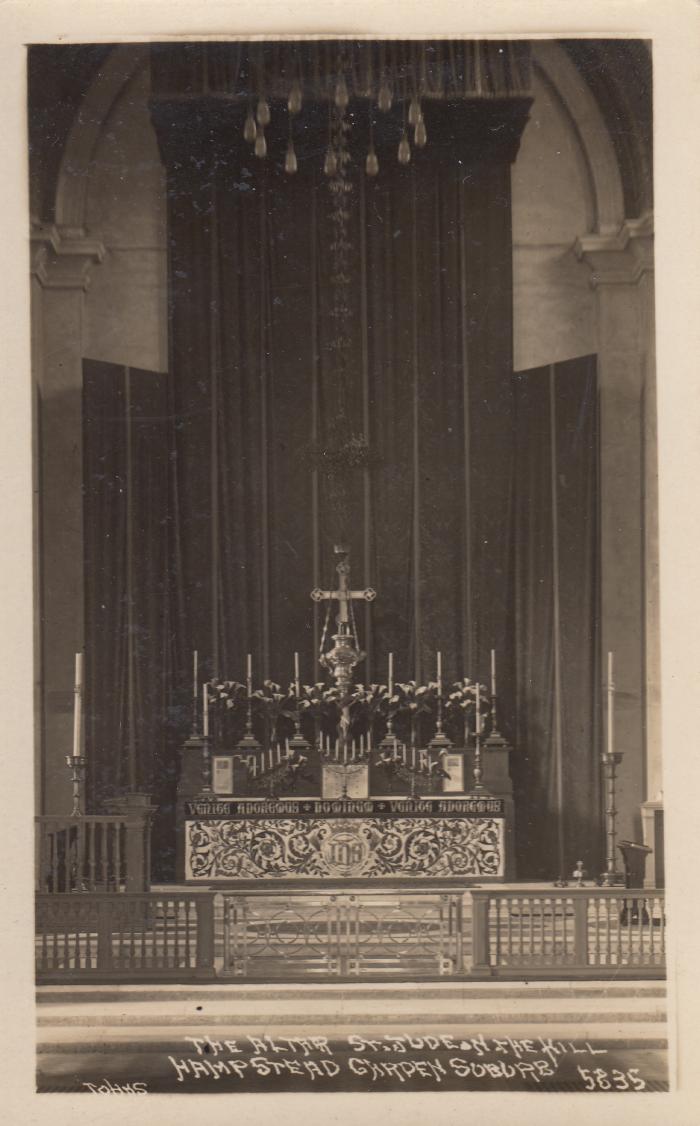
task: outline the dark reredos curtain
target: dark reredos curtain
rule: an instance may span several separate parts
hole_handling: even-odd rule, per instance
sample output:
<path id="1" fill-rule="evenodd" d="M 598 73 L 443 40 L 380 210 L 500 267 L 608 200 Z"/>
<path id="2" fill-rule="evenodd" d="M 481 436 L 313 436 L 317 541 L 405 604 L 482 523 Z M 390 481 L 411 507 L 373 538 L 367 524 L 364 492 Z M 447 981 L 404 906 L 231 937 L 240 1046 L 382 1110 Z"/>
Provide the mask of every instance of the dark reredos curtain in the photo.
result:
<path id="1" fill-rule="evenodd" d="M 290 681 L 293 651 L 300 651 L 304 682 L 313 678 L 323 616 L 308 598 L 312 586 L 335 583 L 325 475 L 313 470 L 309 451 L 323 442 L 329 415 L 329 287 L 330 199 L 321 169 L 327 134 L 327 105 L 308 106 L 296 145 L 300 171 L 289 177 L 280 168 L 287 137 L 286 112 L 273 102 L 266 161 L 258 161 L 241 139 L 245 105 L 191 91 L 186 74 L 181 98 L 171 98 L 157 68 L 152 112 L 167 173 L 170 355 L 168 378 L 130 372 L 131 470 L 126 472 L 125 372 L 86 362 L 86 545 L 90 787 L 94 801 L 128 785 L 150 790 L 162 808 L 153 847 L 167 875 L 178 744 L 189 731 L 192 649 L 199 650 L 201 675 L 243 679 L 246 653 L 253 652 L 255 678 Z M 374 123 L 380 176 L 364 177 L 365 130 L 354 130 L 351 207 L 353 399 L 349 409 L 353 430 L 369 438 L 371 464 L 351 481 L 353 587 L 375 586 L 377 601 L 356 611 L 366 662 L 357 669 L 358 680 L 386 680 L 387 653 L 394 651 L 397 678 L 433 678 L 436 649 L 442 650 L 445 677 L 488 677 L 489 649 L 498 651 L 501 727 L 516 744 L 518 855 L 530 874 L 553 874 L 557 850 L 589 858 L 597 804 L 593 665 L 595 473 L 589 461 L 595 418 L 588 411 L 592 361 L 581 361 L 572 379 L 556 378 L 560 646 L 557 696 L 564 721 L 553 753 L 552 547 L 546 401 L 536 372 L 513 381 L 510 174 L 529 100 L 492 97 L 424 104 L 429 143 L 405 168 L 396 162 L 401 110 Z M 117 482 L 132 481 L 130 516 Z M 131 631 L 126 623 L 126 586 L 131 591 Z M 133 565 L 127 568 L 126 523 Z"/>
<path id="2" fill-rule="evenodd" d="M 510 531 L 513 430 L 512 402 L 510 169 L 523 119 L 523 105 L 495 101 L 426 107 L 429 144 L 406 168 L 397 164 L 394 133 L 375 139 L 382 170 L 375 181 L 364 177 L 364 149 L 355 149 L 352 208 L 354 402 L 349 406 L 354 430 L 369 438 L 371 465 L 352 482 L 351 548 L 354 587 L 375 586 L 377 602 L 356 612 L 368 661 L 357 669 L 360 680 L 386 679 L 387 653 L 394 651 L 397 677 L 434 677 L 436 649 L 442 649 L 446 678 L 487 676 L 489 648 L 498 651 L 503 686 L 513 685 L 512 646 L 513 592 Z M 327 425 L 329 320 L 327 313 L 330 228 L 328 191 L 321 170 L 327 108 L 318 106 L 316 125 L 297 141 L 299 173 L 287 177 L 274 157 L 258 162 L 240 139 L 243 113 L 199 98 L 194 103 L 156 100 L 152 108 L 168 176 L 170 283 L 170 389 L 174 431 L 176 665 L 186 686 L 193 648 L 200 650 L 206 674 L 242 678 L 247 651 L 253 652 L 255 676 L 289 681 L 294 649 L 301 652 L 303 680 L 310 681 L 322 623 L 309 598 L 310 588 L 335 582 L 324 476 L 311 471 L 308 455 Z M 285 138 L 268 131 L 268 151 L 284 151 Z"/>
<path id="3" fill-rule="evenodd" d="M 516 750 L 511 759 L 516 801 L 516 835 L 519 876 L 548 879 L 557 874 L 569 879 L 576 861 L 581 858 L 591 879 L 602 870 L 602 809 L 599 758 L 600 671 L 599 664 L 598 404 L 595 356 L 588 356 L 515 374 L 516 452 L 515 456 L 516 676 Z"/>

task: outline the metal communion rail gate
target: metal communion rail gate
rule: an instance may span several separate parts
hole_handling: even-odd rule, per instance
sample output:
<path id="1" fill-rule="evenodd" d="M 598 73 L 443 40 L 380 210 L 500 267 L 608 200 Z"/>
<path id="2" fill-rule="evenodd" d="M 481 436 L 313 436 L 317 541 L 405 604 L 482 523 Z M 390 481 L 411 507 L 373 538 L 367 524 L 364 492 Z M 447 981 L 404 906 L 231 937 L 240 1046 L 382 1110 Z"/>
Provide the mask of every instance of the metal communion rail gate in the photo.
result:
<path id="1" fill-rule="evenodd" d="M 665 974 L 665 911 L 663 891 L 646 889 L 573 888 L 559 891 L 450 888 L 446 891 L 366 889 L 286 889 L 268 890 L 176 890 L 135 894 L 125 893 L 37 894 L 36 971 L 39 982 L 87 980 L 149 981 L 206 979 L 253 980 L 383 979 L 470 978 L 663 978 Z"/>

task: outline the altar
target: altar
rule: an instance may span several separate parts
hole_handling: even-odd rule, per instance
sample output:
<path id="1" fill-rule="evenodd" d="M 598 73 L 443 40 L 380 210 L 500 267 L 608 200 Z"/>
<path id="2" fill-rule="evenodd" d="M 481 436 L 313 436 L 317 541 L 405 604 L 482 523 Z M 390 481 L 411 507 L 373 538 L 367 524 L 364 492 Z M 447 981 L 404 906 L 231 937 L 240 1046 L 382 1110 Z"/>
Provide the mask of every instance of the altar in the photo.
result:
<path id="1" fill-rule="evenodd" d="M 212 882 L 258 879 L 340 878 L 457 879 L 473 878 L 504 879 L 506 872 L 506 803 L 503 798 L 458 796 L 425 799 L 333 800 L 295 800 L 187 801 L 184 822 L 184 876 L 187 881 Z"/>

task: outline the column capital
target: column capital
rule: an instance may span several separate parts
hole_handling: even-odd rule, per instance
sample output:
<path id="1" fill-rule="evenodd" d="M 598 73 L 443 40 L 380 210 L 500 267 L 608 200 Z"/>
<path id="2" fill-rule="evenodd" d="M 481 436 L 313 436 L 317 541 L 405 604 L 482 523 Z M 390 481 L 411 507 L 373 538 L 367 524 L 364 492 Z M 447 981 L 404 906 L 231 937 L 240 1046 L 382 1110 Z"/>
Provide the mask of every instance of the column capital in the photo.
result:
<path id="1" fill-rule="evenodd" d="M 30 236 L 31 254 L 31 271 L 45 289 L 75 289 L 85 292 L 89 285 L 92 265 L 103 262 L 106 251 L 104 244 L 98 239 L 89 235 L 81 228 L 61 227 L 32 220 Z"/>
<path id="2" fill-rule="evenodd" d="M 615 234 L 590 234 L 579 237 L 574 244 L 574 251 L 578 259 L 586 263 L 592 272 L 589 285 L 594 289 L 601 285 L 636 285 L 644 274 L 653 270 L 653 214 L 648 212 L 639 218 L 626 220 Z"/>

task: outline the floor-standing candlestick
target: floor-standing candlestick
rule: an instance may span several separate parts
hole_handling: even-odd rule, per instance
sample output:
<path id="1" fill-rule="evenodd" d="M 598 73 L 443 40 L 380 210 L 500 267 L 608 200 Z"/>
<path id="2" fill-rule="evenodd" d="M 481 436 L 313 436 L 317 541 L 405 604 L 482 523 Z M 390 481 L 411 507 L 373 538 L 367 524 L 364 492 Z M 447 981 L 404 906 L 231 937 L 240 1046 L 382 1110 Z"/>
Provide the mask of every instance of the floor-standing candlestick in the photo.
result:
<path id="1" fill-rule="evenodd" d="M 81 817 L 84 811 L 84 788 L 86 768 L 86 758 L 83 753 L 83 717 L 82 712 L 83 690 L 83 655 L 82 651 L 75 654 L 74 701 L 73 746 L 71 755 L 66 756 L 66 763 L 71 772 L 72 798 L 71 817 Z"/>
<path id="2" fill-rule="evenodd" d="M 606 847 L 606 869 L 602 876 L 602 886 L 618 886 L 625 883 L 624 876 L 616 869 L 616 771 L 622 760 L 622 753 L 614 750 L 614 703 L 613 654 L 609 651 L 608 656 L 606 749 L 601 756 L 604 774 L 605 799 Z"/>

